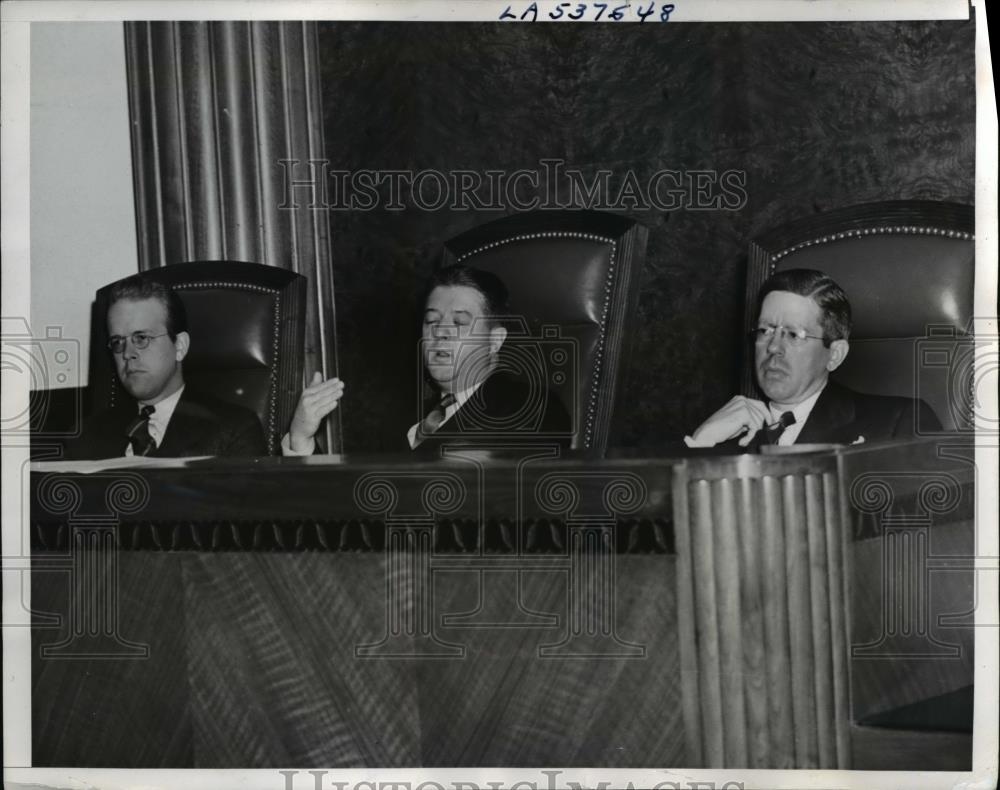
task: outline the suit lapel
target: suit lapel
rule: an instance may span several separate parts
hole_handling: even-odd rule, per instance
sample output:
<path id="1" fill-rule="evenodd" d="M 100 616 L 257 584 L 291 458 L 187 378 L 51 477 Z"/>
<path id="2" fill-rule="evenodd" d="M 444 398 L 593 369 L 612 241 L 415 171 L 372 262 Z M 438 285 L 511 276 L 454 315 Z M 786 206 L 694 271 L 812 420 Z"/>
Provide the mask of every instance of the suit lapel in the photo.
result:
<path id="1" fill-rule="evenodd" d="M 856 418 L 854 399 L 851 392 L 829 380 L 810 413 L 802 430 L 796 439 L 795 444 L 821 443 L 835 441 L 832 437 L 836 435 L 838 430 L 853 423 Z"/>
<path id="2" fill-rule="evenodd" d="M 129 443 L 127 432 L 129 424 L 138 413 L 138 409 L 132 401 L 129 406 L 115 409 L 111 412 L 108 425 L 100 427 L 94 438 L 100 446 L 98 457 L 117 457 L 124 456 Z"/>
<path id="3" fill-rule="evenodd" d="M 163 438 L 154 455 L 164 457 L 182 457 L 186 455 L 213 454 L 207 449 L 203 452 L 192 452 L 192 448 L 204 443 L 205 435 L 215 427 L 211 412 L 205 407 L 189 397 L 189 391 L 185 389 L 172 415 Z"/>
<path id="4" fill-rule="evenodd" d="M 442 424 L 438 431 L 424 439 L 420 446 L 438 444 L 444 440 L 459 438 L 466 433 L 478 433 L 489 428 L 491 411 L 490 404 L 496 401 L 496 389 L 504 383 L 502 375 L 494 372 L 461 404 L 450 418 Z M 439 395 L 425 400 L 423 413 L 426 417 L 439 401 Z"/>
<path id="5" fill-rule="evenodd" d="M 192 431 L 191 426 L 187 425 L 187 421 L 181 412 L 179 403 L 168 424 L 167 429 L 159 445 L 153 455 L 164 457 L 180 457 L 192 438 Z"/>
<path id="6" fill-rule="evenodd" d="M 452 417 L 443 427 L 451 427 L 453 432 L 464 433 L 481 431 L 483 426 L 478 423 L 487 412 L 488 401 L 486 397 L 487 389 L 496 376 L 492 375 L 485 380 L 457 410 Z"/>

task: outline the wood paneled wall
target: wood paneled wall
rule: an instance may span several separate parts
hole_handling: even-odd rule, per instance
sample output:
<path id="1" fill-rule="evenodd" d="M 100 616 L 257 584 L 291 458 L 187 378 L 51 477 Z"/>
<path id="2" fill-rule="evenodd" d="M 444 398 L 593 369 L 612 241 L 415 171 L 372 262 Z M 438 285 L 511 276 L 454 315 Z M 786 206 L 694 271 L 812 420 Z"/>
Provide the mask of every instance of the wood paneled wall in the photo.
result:
<path id="1" fill-rule="evenodd" d="M 749 239 L 788 220 L 842 206 L 889 199 L 973 201 L 975 162 L 974 24 L 970 20 L 941 22 L 625 25 L 323 24 L 319 30 L 326 146 L 332 170 L 538 170 L 540 159 L 558 158 L 590 179 L 603 167 L 617 186 L 630 170 L 642 185 L 658 170 L 745 172 L 747 202 L 737 210 L 626 210 L 650 229 L 638 309 L 638 324 L 619 432 L 610 446 L 658 445 L 688 432 L 738 389 L 746 257 Z M 410 204 L 402 210 L 331 211 L 341 365 L 348 388 L 344 403 L 346 444 L 351 450 L 391 448 L 408 426 L 394 424 L 394 415 L 411 415 L 416 366 L 415 341 L 420 293 L 446 238 L 501 215 L 497 210 L 423 211 Z"/>

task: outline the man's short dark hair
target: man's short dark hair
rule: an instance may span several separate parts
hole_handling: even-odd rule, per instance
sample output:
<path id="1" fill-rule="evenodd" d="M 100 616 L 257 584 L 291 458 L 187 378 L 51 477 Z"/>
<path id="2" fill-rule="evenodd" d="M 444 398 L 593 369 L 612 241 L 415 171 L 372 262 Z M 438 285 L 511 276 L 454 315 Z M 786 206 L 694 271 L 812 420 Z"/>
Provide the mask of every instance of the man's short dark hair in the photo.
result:
<path id="1" fill-rule="evenodd" d="M 441 286 L 462 286 L 471 288 L 479 292 L 483 299 L 484 314 L 491 319 L 509 313 L 507 288 L 498 276 L 490 272 L 459 264 L 439 268 L 432 277 L 424 299 L 426 305 L 426 299 L 435 288 Z"/>
<path id="2" fill-rule="evenodd" d="M 188 331 L 186 310 L 181 299 L 169 286 L 152 280 L 140 274 L 136 274 L 119 281 L 112 286 L 109 297 L 108 309 L 117 302 L 125 300 L 134 301 L 138 300 L 155 299 L 163 304 L 166 314 L 166 330 L 171 340 L 175 341 L 178 333 Z"/>
<path id="3" fill-rule="evenodd" d="M 788 269 L 774 274 L 762 285 L 758 295 L 757 306 L 758 316 L 765 297 L 770 293 L 778 291 L 788 292 L 804 297 L 811 298 L 819 307 L 821 311 L 820 323 L 823 333 L 823 342 L 828 348 L 832 341 L 840 339 L 848 340 L 852 327 L 852 316 L 850 304 L 845 292 L 834 280 L 821 271 L 809 269 Z"/>

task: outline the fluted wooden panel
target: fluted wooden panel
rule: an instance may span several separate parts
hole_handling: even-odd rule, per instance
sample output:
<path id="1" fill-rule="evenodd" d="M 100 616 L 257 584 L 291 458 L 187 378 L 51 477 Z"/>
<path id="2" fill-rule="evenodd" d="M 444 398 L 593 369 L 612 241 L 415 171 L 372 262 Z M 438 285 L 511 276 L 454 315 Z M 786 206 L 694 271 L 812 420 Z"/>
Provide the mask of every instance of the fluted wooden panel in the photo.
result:
<path id="1" fill-rule="evenodd" d="M 689 765 L 717 768 L 845 768 L 849 766 L 846 607 L 844 588 L 844 528 L 835 459 L 770 459 L 765 468 L 757 457 L 735 460 L 689 461 L 677 467 L 674 485 L 676 543 L 678 555 L 678 616 Z"/>
<path id="2" fill-rule="evenodd" d="M 219 260 L 252 261 L 293 270 L 308 277 L 305 378 L 318 369 L 326 378 L 337 373 L 334 299 L 328 214 L 311 209 L 308 188 L 289 189 L 288 179 L 309 180 L 309 161 L 324 159 L 321 93 L 318 76 L 316 26 L 308 22 L 128 22 L 125 28 L 140 270 L 186 261 Z M 340 450 L 340 408 L 327 419 L 327 440 L 332 451 Z"/>

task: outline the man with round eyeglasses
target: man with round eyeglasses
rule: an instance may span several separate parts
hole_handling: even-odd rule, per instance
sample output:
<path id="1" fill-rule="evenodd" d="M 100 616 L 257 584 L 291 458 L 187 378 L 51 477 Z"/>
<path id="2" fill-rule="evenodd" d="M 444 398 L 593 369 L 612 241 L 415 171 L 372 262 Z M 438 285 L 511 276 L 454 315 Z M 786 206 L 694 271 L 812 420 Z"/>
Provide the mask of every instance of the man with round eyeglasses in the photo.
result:
<path id="1" fill-rule="evenodd" d="M 130 396 L 85 421 L 80 437 L 67 446 L 67 457 L 78 459 L 98 459 L 127 456 L 187 457 L 205 455 L 267 455 L 261 423 L 252 411 L 191 390 L 184 384 L 183 363 L 191 344 L 183 302 L 169 287 L 136 275 L 117 282 L 111 290 L 107 315 L 108 345 L 122 389 Z"/>
<path id="2" fill-rule="evenodd" d="M 790 269 L 775 274 L 764 283 L 758 295 L 758 323 L 752 334 L 756 380 L 766 401 L 736 395 L 684 440 L 688 447 L 709 447 L 731 443 L 734 448 L 756 449 L 763 444 L 851 443 L 913 436 L 915 410 L 920 410 L 920 424 L 930 429 L 941 426 L 927 403 L 906 398 L 866 395 L 830 381 L 829 376 L 847 358 L 852 321 L 851 310 L 846 294 L 834 280 L 818 270 Z"/>

